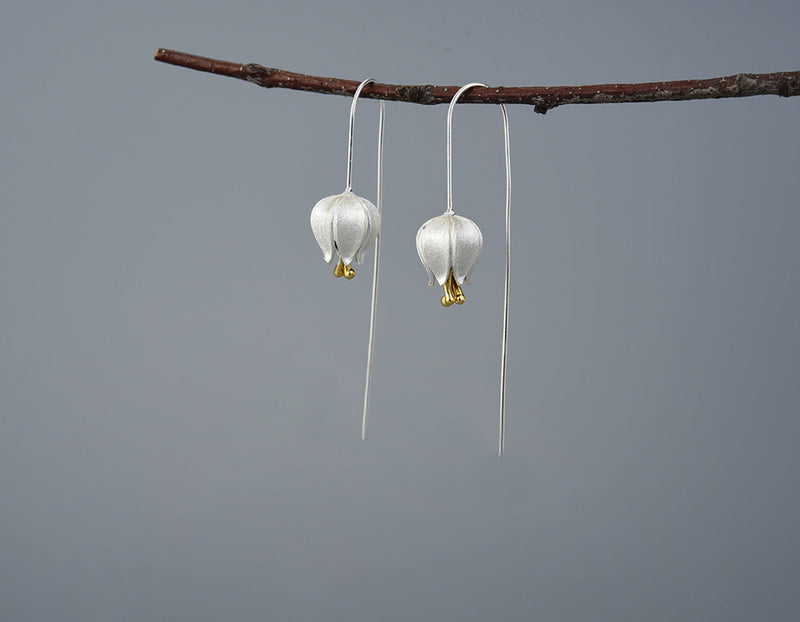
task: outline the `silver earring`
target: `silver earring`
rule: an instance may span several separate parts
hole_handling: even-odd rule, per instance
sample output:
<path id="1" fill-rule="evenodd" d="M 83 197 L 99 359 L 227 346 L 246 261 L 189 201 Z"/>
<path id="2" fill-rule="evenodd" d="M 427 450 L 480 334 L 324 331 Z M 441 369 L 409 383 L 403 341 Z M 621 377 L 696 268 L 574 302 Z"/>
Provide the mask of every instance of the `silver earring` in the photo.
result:
<path id="1" fill-rule="evenodd" d="M 487 87 L 480 83 L 470 83 L 460 88 L 453 97 L 448 107 L 446 156 L 447 160 L 447 208 L 443 214 L 424 223 L 417 233 L 416 244 L 418 255 L 429 276 L 429 286 L 436 282 L 445 289 L 440 303 L 446 307 L 463 304 L 465 300 L 461 285 L 468 284 L 471 272 L 482 251 L 483 239 L 479 228 L 473 221 L 454 213 L 452 195 L 452 112 L 461 94 L 474 87 Z M 509 309 L 510 261 L 510 199 L 511 177 L 508 117 L 505 106 L 500 104 L 504 128 L 506 179 L 506 207 L 504 297 L 501 348 L 499 434 L 498 454 L 502 455 L 504 448 L 506 397 L 506 377 Z"/>
<path id="2" fill-rule="evenodd" d="M 360 83 L 355 92 L 350 110 L 346 186 L 343 193 L 322 198 L 313 208 L 310 217 L 312 231 L 323 253 L 324 260 L 329 264 L 336 253 L 338 261 L 334 269 L 334 275 L 349 280 L 355 277 L 355 271 L 351 265 L 354 259 L 358 264 L 363 263 L 364 256 L 374 241 L 375 246 L 370 323 L 362 420 L 362 439 L 366 439 L 366 428 L 369 400 L 374 342 L 377 292 L 380 251 L 380 232 L 382 209 L 382 188 L 383 142 L 385 107 L 384 101 L 380 101 L 378 140 L 377 180 L 376 205 L 352 192 L 352 175 L 354 120 L 357 101 L 364 87 L 375 80 L 368 78 Z"/>

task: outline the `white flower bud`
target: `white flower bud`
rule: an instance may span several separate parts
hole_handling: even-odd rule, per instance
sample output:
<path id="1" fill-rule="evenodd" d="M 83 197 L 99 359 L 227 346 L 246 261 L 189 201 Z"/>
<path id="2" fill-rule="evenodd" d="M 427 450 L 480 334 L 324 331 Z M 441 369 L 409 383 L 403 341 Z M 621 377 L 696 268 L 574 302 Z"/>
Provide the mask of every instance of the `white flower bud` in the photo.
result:
<path id="1" fill-rule="evenodd" d="M 349 266 L 354 259 L 359 264 L 363 263 L 364 255 L 380 233 L 381 214 L 370 201 L 356 195 L 349 190 L 344 193 L 323 198 L 313 208 L 310 217 L 310 221 L 313 233 L 323 253 L 324 260 L 329 264 L 336 253 L 344 265 Z"/>
<path id="2" fill-rule="evenodd" d="M 458 285 L 469 283 L 469 277 L 476 262 L 482 251 L 482 234 L 477 225 L 468 218 L 445 212 L 445 213 L 426 222 L 418 231 L 416 238 L 417 252 L 429 276 L 429 284 L 433 286 L 434 278 L 439 285 L 443 285 L 451 269 Z"/>

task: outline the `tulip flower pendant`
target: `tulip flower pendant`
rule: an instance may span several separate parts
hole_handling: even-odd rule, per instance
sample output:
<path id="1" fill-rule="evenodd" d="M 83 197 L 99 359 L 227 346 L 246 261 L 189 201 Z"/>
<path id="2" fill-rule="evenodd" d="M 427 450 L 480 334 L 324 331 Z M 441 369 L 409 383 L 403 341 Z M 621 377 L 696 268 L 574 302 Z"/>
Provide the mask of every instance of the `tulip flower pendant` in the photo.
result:
<path id="1" fill-rule="evenodd" d="M 366 199 L 356 195 L 349 189 L 341 194 L 325 197 L 313 207 L 310 217 L 312 231 L 327 263 L 331 262 L 335 253 L 339 258 L 334 270 L 334 275 L 349 280 L 355 277 L 355 271 L 351 265 L 354 260 L 359 264 L 363 263 L 364 255 L 376 239 L 380 230 L 381 216 L 376 206 Z"/>
<path id="2" fill-rule="evenodd" d="M 418 255 L 429 276 L 429 282 L 431 286 L 436 282 L 443 287 L 444 294 L 441 298 L 441 305 L 448 308 L 454 304 L 461 305 L 466 301 L 461 285 L 469 283 L 469 277 L 476 262 L 482 251 L 482 234 L 477 225 L 469 219 L 450 212 L 445 213 L 424 223 L 417 233 L 416 244 Z"/>

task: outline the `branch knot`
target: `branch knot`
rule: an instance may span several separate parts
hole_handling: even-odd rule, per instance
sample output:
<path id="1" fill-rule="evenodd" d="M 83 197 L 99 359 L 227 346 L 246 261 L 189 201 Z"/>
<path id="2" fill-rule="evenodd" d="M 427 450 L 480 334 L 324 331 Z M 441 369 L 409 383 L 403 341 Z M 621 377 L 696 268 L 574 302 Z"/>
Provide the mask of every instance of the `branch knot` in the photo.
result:
<path id="1" fill-rule="evenodd" d="M 432 93 L 433 85 L 410 85 L 408 86 L 400 86 L 396 89 L 396 93 L 399 99 L 406 102 L 427 105 L 432 105 L 440 102 Z"/>

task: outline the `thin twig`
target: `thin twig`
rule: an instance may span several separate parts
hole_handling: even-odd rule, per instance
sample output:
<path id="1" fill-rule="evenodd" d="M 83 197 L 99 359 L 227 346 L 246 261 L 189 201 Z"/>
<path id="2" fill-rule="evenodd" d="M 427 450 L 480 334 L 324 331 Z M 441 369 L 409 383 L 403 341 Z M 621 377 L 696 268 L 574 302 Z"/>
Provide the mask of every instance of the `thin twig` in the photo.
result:
<path id="1" fill-rule="evenodd" d="M 501 87 L 473 88 L 458 101 L 465 103 L 525 104 L 534 106 L 535 111 L 543 114 L 559 105 L 635 102 L 675 101 L 740 97 L 771 94 L 787 97 L 800 95 L 800 71 L 759 74 L 739 74 L 717 78 L 644 83 L 545 87 Z M 263 66 L 253 63 L 246 64 L 217 60 L 162 48 L 155 53 L 155 60 L 201 71 L 242 79 L 267 88 L 285 88 L 319 93 L 352 96 L 359 85 L 358 81 L 312 76 Z M 430 105 L 448 103 L 459 87 L 428 85 L 397 85 L 373 83 L 363 90 L 361 97 Z"/>

